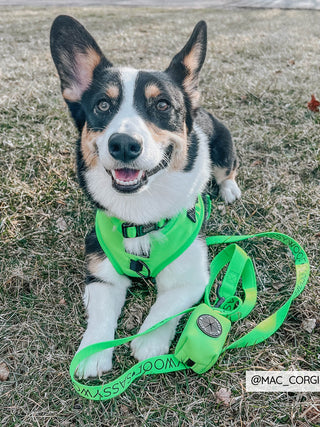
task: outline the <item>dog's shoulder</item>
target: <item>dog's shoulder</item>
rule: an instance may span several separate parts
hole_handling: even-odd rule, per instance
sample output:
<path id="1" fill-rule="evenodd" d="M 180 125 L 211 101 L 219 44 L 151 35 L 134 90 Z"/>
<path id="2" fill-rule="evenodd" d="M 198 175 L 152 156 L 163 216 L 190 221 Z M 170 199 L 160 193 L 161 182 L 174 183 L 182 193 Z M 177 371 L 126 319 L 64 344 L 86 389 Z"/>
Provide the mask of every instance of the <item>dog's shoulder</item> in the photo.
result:
<path id="1" fill-rule="evenodd" d="M 207 137 L 209 141 L 209 144 L 217 144 L 220 142 L 223 144 L 231 142 L 231 135 L 227 127 L 220 121 L 209 112 L 203 108 L 199 108 L 195 119 L 195 123 Z"/>
<path id="2" fill-rule="evenodd" d="M 199 128 L 206 136 L 209 148 L 210 158 L 213 165 L 222 166 L 231 166 L 236 157 L 230 132 L 226 126 L 209 112 L 202 108 L 200 108 L 197 113 L 195 120 L 195 129 Z"/>

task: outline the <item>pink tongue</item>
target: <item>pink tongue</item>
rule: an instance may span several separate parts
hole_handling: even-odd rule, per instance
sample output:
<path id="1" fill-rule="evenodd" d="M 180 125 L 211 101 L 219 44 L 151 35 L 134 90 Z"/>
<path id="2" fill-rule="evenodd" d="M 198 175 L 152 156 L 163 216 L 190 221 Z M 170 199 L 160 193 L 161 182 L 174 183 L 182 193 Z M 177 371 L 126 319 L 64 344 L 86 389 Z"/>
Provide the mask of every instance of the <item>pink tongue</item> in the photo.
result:
<path id="1" fill-rule="evenodd" d="M 118 180 L 125 182 L 132 181 L 138 178 L 139 174 L 140 171 L 138 170 L 123 168 L 124 169 L 119 169 L 115 170 L 115 178 Z"/>

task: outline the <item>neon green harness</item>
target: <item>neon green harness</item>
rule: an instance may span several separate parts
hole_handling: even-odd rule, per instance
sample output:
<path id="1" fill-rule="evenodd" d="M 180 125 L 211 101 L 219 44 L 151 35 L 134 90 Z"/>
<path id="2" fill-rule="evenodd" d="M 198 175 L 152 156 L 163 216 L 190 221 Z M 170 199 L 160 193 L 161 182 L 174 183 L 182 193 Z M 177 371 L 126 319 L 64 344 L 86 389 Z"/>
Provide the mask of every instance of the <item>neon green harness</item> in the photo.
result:
<path id="1" fill-rule="evenodd" d="M 137 227 L 131 224 L 127 224 L 115 217 L 108 216 L 101 210 L 97 210 L 95 228 L 97 237 L 100 245 L 118 273 L 132 277 L 154 278 L 163 269 L 182 254 L 192 243 L 196 238 L 206 217 L 210 215 L 210 199 L 199 196 L 194 208 L 188 211 L 184 210 L 172 219 L 168 220 L 163 220 L 155 224 Z M 147 234 L 152 226 L 152 230 L 159 230 L 160 236 L 151 236 L 151 243 L 149 256 L 139 256 L 127 253 L 124 244 L 124 238 L 132 238 Z"/>

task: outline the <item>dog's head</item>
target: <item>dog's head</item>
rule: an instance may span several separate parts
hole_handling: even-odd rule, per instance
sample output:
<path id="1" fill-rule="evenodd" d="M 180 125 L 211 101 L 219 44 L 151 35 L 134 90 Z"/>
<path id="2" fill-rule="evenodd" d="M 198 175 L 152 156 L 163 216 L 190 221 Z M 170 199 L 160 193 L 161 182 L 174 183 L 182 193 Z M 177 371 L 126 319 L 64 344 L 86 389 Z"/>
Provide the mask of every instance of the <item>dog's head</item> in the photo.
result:
<path id="1" fill-rule="evenodd" d="M 91 197 L 97 204 L 121 217 L 131 217 L 124 212 L 123 201 L 142 199 L 140 194 L 150 194 L 163 191 L 164 186 L 175 186 L 175 180 L 193 170 L 197 149 L 197 139 L 190 136 L 199 101 L 198 76 L 206 55 L 206 24 L 202 21 L 197 24 L 189 40 L 180 52 L 176 54 L 165 71 L 161 72 L 138 70 L 130 68 L 116 68 L 104 55 L 93 38 L 79 22 L 69 16 L 58 16 L 52 26 L 50 39 L 52 56 L 60 77 L 62 93 L 80 133 L 78 152 L 78 169 L 80 181 Z M 166 174 L 171 174 L 173 180 L 167 180 L 165 185 L 160 178 Z M 183 192 L 188 191 L 180 182 L 176 191 Z M 146 195 L 144 209 L 148 211 Z"/>

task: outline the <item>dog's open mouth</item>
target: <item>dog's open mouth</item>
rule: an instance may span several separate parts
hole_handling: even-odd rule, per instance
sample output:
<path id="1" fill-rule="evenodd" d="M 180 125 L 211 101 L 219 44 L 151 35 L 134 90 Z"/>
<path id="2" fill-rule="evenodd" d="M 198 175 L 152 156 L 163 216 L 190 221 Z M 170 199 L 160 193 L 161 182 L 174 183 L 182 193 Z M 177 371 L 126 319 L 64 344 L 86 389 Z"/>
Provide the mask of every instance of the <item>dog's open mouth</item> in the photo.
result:
<path id="1" fill-rule="evenodd" d="M 147 183 L 147 175 L 145 171 L 133 169 L 125 168 L 120 169 L 111 170 L 112 178 L 112 182 L 113 186 L 116 190 L 121 192 L 128 193 L 134 192 L 138 190 Z"/>
<path id="2" fill-rule="evenodd" d="M 167 167 L 170 161 L 173 149 L 171 144 L 167 149 L 163 160 L 156 167 L 151 170 L 146 171 L 130 168 L 121 168 L 112 170 L 107 172 L 111 175 L 113 188 L 122 193 L 133 193 L 138 191 L 148 183 L 148 178 L 163 169 Z"/>

